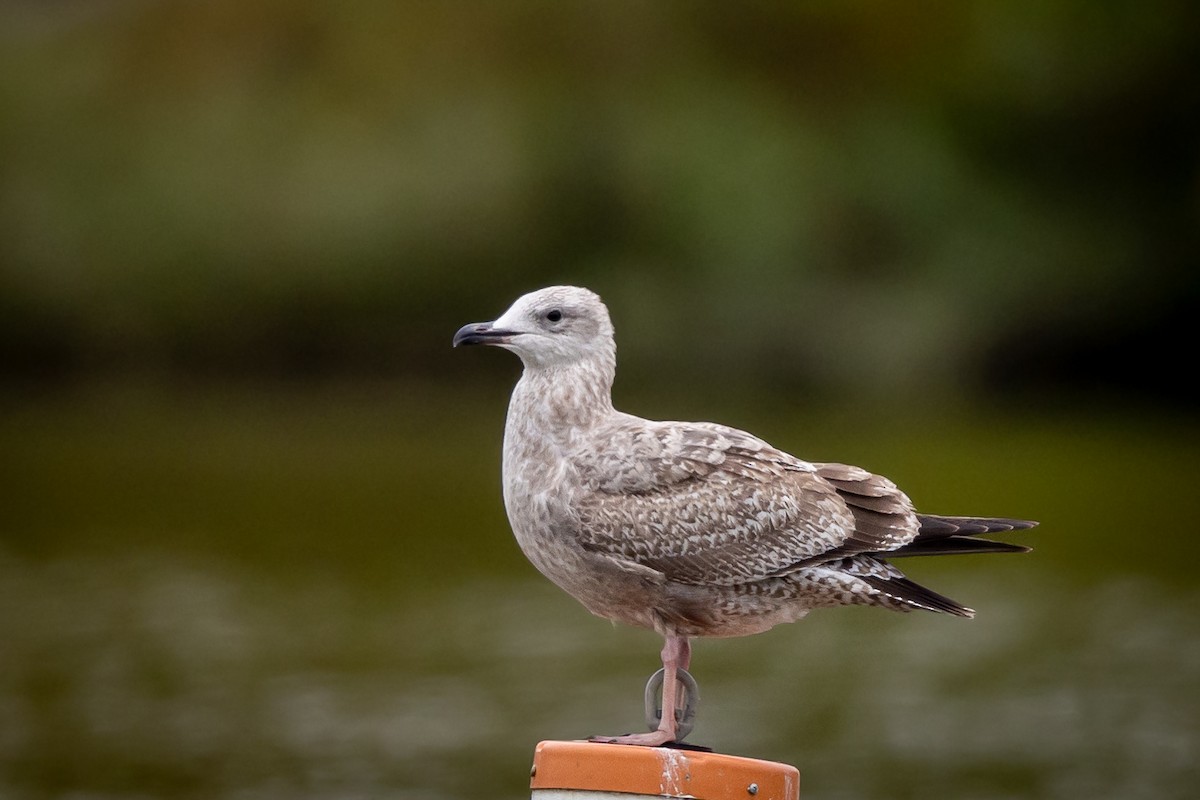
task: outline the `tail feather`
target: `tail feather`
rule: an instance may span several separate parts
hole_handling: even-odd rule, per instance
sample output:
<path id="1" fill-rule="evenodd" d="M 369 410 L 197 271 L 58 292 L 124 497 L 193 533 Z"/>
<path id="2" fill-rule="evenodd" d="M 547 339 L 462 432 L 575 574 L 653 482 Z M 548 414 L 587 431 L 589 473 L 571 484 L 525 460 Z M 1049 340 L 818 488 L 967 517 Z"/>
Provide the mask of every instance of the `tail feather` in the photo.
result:
<path id="1" fill-rule="evenodd" d="M 1031 547 L 986 539 L 974 538 L 977 534 L 1001 532 L 1034 528 L 1038 522 L 1005 518 L 970 517 L 956 517 L 933 515 L 918 515 L 919 527 L 916 538 L 895 550 L 872 553 L 867 555 L 886 564 L 885 560 L 897 557 L 977 553 L 1013 553 L 1028 552 Z M 962 604 L 912 581 L 896 572 L 892 574 L 854 573 L 862 580 L 898 604 L 900 609 L 921 609 L 952 614 L 964 617 L 973 617 L 975 612 Z"/>
<path id="2" fill-rule="evenodd" d="M 912 608 L 948 613 L 967 618 L 974 617 L 975 611 L 949 598 L 912 581 L 905 577 L 860 576 L 860 579 L 882 593 L 903 603 Z"/>

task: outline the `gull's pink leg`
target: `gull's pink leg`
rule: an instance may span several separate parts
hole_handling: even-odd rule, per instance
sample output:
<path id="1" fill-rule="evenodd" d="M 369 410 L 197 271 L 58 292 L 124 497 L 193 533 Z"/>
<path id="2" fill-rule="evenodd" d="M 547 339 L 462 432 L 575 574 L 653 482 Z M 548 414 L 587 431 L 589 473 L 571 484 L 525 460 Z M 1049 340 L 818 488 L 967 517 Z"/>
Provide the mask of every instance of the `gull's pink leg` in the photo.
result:
<path id="1" fill-rule="evenodd" d="M 646 746 L 659 746 L 676 740 L 676 722 L 675 713 L 678 700 L 678 688 L 677 669 L 687 669 L 690 664 L 691 649 L 689 640 L 684 636 L 667 635 L 661 655 L 664 671 L 662 691 L 662 715 L 657 731 L 639 734 L 628 734 L 620 736 L 592 736 L 589 741 Z"/>

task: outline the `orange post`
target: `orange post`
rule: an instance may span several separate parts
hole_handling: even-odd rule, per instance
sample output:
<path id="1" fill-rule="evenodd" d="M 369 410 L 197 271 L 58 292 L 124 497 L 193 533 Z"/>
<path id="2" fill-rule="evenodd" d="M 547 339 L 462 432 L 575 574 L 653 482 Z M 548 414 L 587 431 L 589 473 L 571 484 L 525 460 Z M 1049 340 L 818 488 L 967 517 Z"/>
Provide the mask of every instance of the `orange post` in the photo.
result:
<path id="1" fill-rule="evenodd" d="M 799 773 L 795 767 L 779 763 L 715 753 L 679 749 L 563 741 L 543 741 L 536 746 L 531 780 L 532 800 L 578 800 L 598 797 L 597 793 L 619 793 L 630 800 L 635 796 L 658 798 L 694 798 L 698 800 L 799 800 Z"/>

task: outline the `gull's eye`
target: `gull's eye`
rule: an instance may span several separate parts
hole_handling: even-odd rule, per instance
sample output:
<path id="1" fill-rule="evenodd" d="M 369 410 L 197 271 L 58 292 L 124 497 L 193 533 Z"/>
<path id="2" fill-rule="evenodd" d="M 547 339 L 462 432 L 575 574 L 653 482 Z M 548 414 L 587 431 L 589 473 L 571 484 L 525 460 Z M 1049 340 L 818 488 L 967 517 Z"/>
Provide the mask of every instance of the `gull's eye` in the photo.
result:
<path id="1" fill-rule="evenodd" d="M 545 314 L 545 318 L 550 322 L 554 323 L 560 321 L 562 318 L 562 312 L 557 309 L 552 309 Z"/>

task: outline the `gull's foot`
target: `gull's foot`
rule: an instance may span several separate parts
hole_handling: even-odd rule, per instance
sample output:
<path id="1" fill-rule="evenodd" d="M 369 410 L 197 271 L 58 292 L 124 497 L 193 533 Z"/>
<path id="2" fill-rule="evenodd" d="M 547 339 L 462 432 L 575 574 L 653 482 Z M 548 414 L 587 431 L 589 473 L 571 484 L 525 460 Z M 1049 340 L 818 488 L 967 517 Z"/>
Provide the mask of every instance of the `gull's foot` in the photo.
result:
<path id="1" fill-rule="evenodd" d="M 653 747 L 658 747 L 673 741 L 673 736 L 665 731 L 657 730 L 648 733 L 628 734 L 617 736 L 592 736 L 587 740 L 592 742 Z"/>

